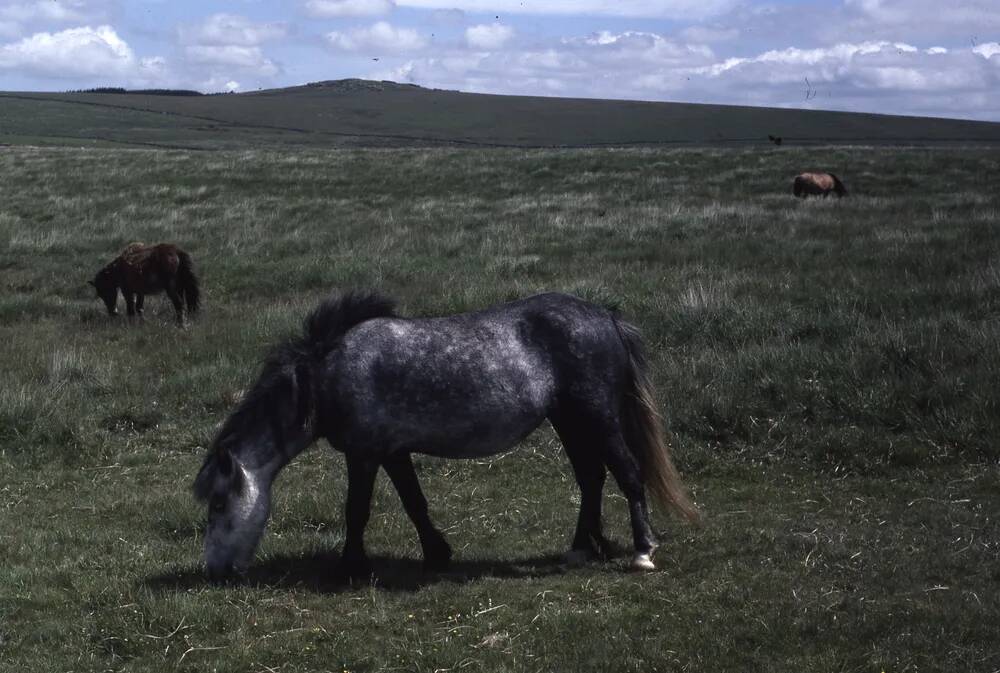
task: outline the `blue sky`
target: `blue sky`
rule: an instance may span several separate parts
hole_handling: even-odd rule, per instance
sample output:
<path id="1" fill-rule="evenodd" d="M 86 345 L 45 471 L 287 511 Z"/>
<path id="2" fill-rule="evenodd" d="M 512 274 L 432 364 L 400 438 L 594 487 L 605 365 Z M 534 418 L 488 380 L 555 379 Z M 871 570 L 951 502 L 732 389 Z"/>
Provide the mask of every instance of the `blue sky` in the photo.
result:
<path id="1" fill-rule="evenodd" d="M 204 91 L 252 90 L 346 77 L 389 79 L 431 87 L 495 93 L 763 105 L 958 117 L 1000 121 L 1000 0 L 875 0 L 395 0 L 198 0 L 0 0 L 0 90 L 59 90 L 104 86 L 193 88 Z"/>

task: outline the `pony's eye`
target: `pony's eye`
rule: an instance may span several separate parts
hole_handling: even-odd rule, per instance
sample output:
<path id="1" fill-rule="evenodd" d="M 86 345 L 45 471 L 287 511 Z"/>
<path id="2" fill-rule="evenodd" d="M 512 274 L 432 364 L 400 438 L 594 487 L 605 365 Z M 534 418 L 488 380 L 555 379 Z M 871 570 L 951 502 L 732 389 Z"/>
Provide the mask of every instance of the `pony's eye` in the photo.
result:
<path id="1" fill-rule="evenodd" d="M 211 500 L 210 505 L 210 511 L 217 513 L 225 510 L 226 502 L 224 498 L 216 497 Z"/>

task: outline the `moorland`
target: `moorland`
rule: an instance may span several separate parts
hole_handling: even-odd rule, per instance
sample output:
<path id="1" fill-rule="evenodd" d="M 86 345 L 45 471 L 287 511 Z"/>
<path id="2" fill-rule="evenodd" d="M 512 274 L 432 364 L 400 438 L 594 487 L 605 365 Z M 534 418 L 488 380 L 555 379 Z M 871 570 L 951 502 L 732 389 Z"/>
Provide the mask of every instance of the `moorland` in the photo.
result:
<path id="1" fill-rule="evenodd" d="M 1000 408 L 1000 197 L 982 178 L 1000 172 L 1000 151 L 980 144 L 960 147 L 865 145 L 567 149 L 446 147 L 347 148 L 260 146 L 216 150 L 56 146 L 29 143 L 0 150 L 0 363 L 0 667 L 8 670 L 569 671 L 865 671 L 996 670 L 995 624 L 1000 616 Z M 658 513 L 654 523 L 663 541 L 656 573 L 627 573 L 628 555 L 576 569 L 562 564 L 578 508 L 576 481 L 552 431 L 543 427 L 512 453 L 480 461 L 417 460 L 431 512 L 457 552 L 450 572 L 422 573 L 419 544 L 386 478 L 380 478 L 367 540 L 379 579 L 374 585 L 339 586 L 329 573 L 338 557 L 346 479 L 341 457 L 321 443 L 298 458 L 276 483 L 274 514 L 255 563 L 241 583 L 214 587 L 199 566 L 204 511 L 189 488 L 215 430 L 253 380 L 270 344 L 298 330 L 302 317 L 332 289 L 376 288 L 397 298 L 403 314 L 424 316 L 469 310 L 544 290 L 568 291 L 615 308 L 643 330 L 676 461 L 706 519 L 695 527 Z M 191 251 L 202 280 L 204 311 L 183 330 L 165 297 L 149 297 L 141 324 L 108 318 L 86 281 L 127 243 L 173 241 Z M 834 171 L 847 183 L 848 198 L 796 200 L 789 191 L 794 173 L 812 167 Z M 628 538 L 624 501 L 608 484 L 605 529 L 624 548 Z"/>

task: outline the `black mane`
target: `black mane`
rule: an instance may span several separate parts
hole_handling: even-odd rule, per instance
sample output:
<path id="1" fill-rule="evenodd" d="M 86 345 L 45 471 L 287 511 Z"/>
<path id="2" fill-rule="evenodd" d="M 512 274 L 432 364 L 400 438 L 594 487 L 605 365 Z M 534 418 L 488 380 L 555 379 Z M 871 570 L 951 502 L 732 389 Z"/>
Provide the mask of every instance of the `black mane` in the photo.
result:
<path id="1" fill-rule="evenodd" d="M 373 318 L 395 316 L 395 303 L 392 299 L 371 291 L 354 291 L 339 295 L 334 295 L 326 299 L 304 319 L 303 336 L 293 339 L 278 348 L 289 348 L 296 353 L 306 352 L 316 360 L 320 360 L 336 347 L 343 335 L 352 327 Z"/>
<path id="2" fill-rule="evenodd" d="M 312 384 L 314 368 L 336 347 L 345 333 L 356 325 L 373 318 L 394 316 L 394 300 L 374 292 L 353 291 L 332 296 L 325 300 L 304 319 L 302 334 L 290 337 L 274 346 L 265 358 L 257 381 L 222 425 L 210 447 L 203 471 L 218 452 L 225 450 L 231 439 L 237 438 L 241 430 L 263 420 L 270 424 L 280 450 L 286 430 L 315 422 Z M 195 485 L 196 496 L 202 497 L 200 479 Z"/>

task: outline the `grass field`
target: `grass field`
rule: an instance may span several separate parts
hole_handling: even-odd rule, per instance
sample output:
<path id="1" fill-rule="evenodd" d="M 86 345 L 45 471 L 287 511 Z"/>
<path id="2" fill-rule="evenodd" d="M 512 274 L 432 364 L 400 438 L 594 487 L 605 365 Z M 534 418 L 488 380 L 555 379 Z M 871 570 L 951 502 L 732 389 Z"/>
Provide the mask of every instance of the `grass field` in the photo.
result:
<path id="1" fill-rule="evenodd" d="M 854 113 L 714 105 L 489 95 L 427 89 L 388 82 L 341 80 L 237 95 L 189 96 L 77 93 L 0 93 L 0 142 L 17 145 L 146 146 L 186 149 L 241 149 L 248 146 L 287 149 L 344 147 L 427 146 L 591 147 L 607 145 L 724 146 L 770 147 L 769 135 L 782 136 L 785 145 L 876 144 L 962 145 L 971 143 L 1000 145 L 1000 124 L 994 123 Z"/>
<path id="2" fill-rule="evenodd" d="M 996 623 L 1000 617 L 1000 408 L 1000 196 L 987 177 L 1000 174 L 1000 150 L 785 148 L 768 150 L 515 150 L 185 151 L 7 148 L 0 154 L 0 363 L 0 670 L 41 671 L 997 671 Z M 346 486 L 342 459 L 322 445 L 302 455 L 279 479 L 272 522 L 245 583 L 224 588 L 206 584 L 199 568 L 203 512 L 188 491 L 214 430 L 252 379 L 262 355 L 332 288 L 373 287 L 398 297 L 406 315 L 432 315 L 470 309 L 542 290 L 564 290 L 614 306 L 643 328 L 681 471 L 707 517 L 700 528 L 657 516 L 663 542 L 654 574 L 628 574 L 626 557 L 573 570 L 559 564 L 575 523 L 578 494 L 569 466 L 550 430 L 537 431 L 518 451 L 487 461 L 418 461 L 432 514 L 456 550 L 454 569 L 443 575 L 423 576 L 417 539 L 386 479 L 380 479 L 367 541 L 381 582 L 352 590 L 333 584 Z M 85 281 L 129 241 L 175 241 L 193 253 L 205 291 L 204 313 L 186 330 L 175 329 L 167 300 L 151 297 L 144 325 L 108 319 Z M 798 201 L 790 197 L 790 177 L 813 166 L 834 171 L 848 183 L 849 199 Z M 627 542 L 624 501 L 609 484 L 606 526 L 615 541 Z"/>

